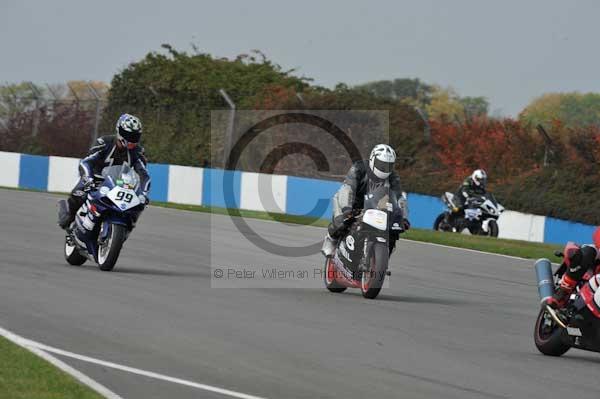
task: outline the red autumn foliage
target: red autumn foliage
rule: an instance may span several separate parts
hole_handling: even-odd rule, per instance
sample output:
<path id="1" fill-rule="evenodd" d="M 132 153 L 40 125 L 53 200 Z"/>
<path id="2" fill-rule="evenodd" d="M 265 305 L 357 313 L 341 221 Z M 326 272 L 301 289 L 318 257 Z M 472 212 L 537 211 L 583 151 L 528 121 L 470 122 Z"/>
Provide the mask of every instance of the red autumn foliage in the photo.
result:
<path id="1" fill-rule="evenodd" d="M 13 115 L 5 121 L 4 126 L 0 125 L 0 150 L 5 151 L 73 157 L 81 157 L 85 155 L 91 143 L 91 138 L 94 116 L 93 111 L 80 107 L 76 104 L 68 103 L 64 104 L 57 104 L 50 108 L 40 107 L 37 118 L 33 111 L 23 111 Z M 36 118 L 38 122 L 37 136 L 33 136 L 33 125 Z"/>
<path id="2" fill-rule="evenodd" d="M 463 178 L 477 168 L 483 168 L 498 178 L 507 178 L 538 167 L 537 159 L 534 155 L 539 150 L 540 140 L 522 127 L 519 122 L 511 119 L 498 120 L 485 117 L 476 117 L 464 123 L 454 123 L 431 121 L 433 148 L 436 156 L 443 167 L 453 176 L 457 178 Z"/>

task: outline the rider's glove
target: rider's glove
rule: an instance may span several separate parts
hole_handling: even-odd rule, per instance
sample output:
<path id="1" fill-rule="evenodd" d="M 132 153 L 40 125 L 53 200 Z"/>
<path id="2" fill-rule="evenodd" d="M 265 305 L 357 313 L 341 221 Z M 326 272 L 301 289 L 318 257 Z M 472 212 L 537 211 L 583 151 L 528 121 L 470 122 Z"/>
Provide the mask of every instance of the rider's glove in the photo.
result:
<path id="1" fill-rule="evenodd" d="M 408 231 L 410 229 L 411 225 L 408 219 L 403 219 L 402 223 L 402 227 L 404 231 Z"/>
<path id="2" fill-rule="evenodd" d="M 83 191 L 85 191 L 86 192 L 91 190 L 94 186 L 94 179 L 91 177 L 87 176 L 83 176 L 82 178 L 83 184 Z"/>
<path id="3" fill-rule="evenodd" d="M 148 193 L 143 193 L 139 195 L 139 199 L 142 204 L 147 205 L 149 204 L 149 200 L 147 194 Z"/>
<path id="4" fill-rule="evenodd" d="M 346 207 L 342 208 L 343 223 L 345 224 L 349 224 L 353 222 L 354 218 L 354 213 L 352 208 L 350 207 Z"/>

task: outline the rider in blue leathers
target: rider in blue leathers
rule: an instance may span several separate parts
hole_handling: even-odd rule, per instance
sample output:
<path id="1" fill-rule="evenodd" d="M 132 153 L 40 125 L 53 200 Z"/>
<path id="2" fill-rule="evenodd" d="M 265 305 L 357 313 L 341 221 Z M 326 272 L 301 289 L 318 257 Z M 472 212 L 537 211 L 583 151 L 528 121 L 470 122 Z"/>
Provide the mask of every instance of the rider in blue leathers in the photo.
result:
<path id="1" fill-rule="evenodd" d="M 58 223 L 61 228 L 66 229 L 70 226 L 74 219 L 77 211 L 85 201 L 87 189 L 94 185 L 94 176 L 100 174 L 103 168 L 109 166 L 127 164 L 131 166 L 139 176 L 142 189 L 141 202 L 147 204 L 151 180 L 147 170 L 143 147 L 139 143 L 142 132 L 142 125 L 140 119 L 130 114 L 123 114 L 118 120 L 116 126 L 116 134 L 100 137 L 90 149 L 87 156 L 80 161 L 79 167 L 80 179 L 72 191 L 68 200 L 59 202 L 59 219 Z"/>

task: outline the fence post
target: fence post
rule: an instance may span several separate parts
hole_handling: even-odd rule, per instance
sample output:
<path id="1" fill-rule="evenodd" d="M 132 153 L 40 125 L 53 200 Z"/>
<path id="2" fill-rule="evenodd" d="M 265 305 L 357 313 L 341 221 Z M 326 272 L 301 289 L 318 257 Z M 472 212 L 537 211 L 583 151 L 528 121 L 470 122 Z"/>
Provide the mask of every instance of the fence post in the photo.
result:
<path id="1" fill-rule="evenodd" d="M 235 119 L 236 107 L 235 103 L 231 99 L 222 87 L 219 91 L 220 95 L 225 99 L 230 108 L 229 121 L 224 142 L 223 159 L 223 168 L 226 169 L 227 167 L 227 161 L 229 157 L 229 152 L 231 148 L 233 137 Z"/>
<path id="2" fill-rule="evenodd" d="M 420 116 L 424 123 L 424 137 L 426 142 L 429 142 L 431 138 L 431 130 L 430 125 L 427 118 L 424 113 L 419 107 L 415 107 L 416 113 Z"/>
<path id="3" fill-rule="evenodd" d="M 95 116 L 92 136 L 91 145 L 93 146 L 97 139 L 98 135 L 98 131 L 100 116 L 100 105 L 101 99 L 97 92 L 89 82 L 86 82 L 87 87 L 94 97 L 96 106 L 95 109 Z"/>
<path id="4" fill-rule="evenodd" d="M 544 158 L 543 162 L 543 166 L 546 167 L 549 165 L 549 157 L 552 153 L 552 140 L 544 128 L 541 124 L 536 125 L 537 130 L 543 138 L 545 142 Z"/>
<path id="5" fill-rule="evenodd" d="M 157 129 L 160 121 L 160 112 L 161 110 L 160 97 L 158 93 L 151 84 L 150 86 L 149 84 L 148 88 L 152 93 L 157 101 L 156 114 L 156 122 L 157 128 L 156 126 Z"/>
<path id="6" fill-rule="evenodd" d="M 30 88 L 35 101 L 34 104 L 35 108 L 33 113 L 32 130 L 32 137 L 37 137 L 39 130 L 39 121 L 40 117 L 39 106 L 39 100 L 41 96 L 39 91 L 32 82 L 27 82 Z"/>

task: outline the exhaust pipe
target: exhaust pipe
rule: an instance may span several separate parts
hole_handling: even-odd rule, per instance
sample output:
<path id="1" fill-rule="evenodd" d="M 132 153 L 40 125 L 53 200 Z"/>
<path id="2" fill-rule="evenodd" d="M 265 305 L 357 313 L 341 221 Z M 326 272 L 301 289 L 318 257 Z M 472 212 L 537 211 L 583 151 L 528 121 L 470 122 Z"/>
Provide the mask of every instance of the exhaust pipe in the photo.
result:
<path id="1" fill-rule="evenodd" d="M 553 296 L 555 288 L 553 274 L 552 270 L 551 263 L 548 259 L 543 258 L 536 261 L 535 266 L 537 281 L 538 291 L 541 303 L 545 301 L 549 298 Z"/>

